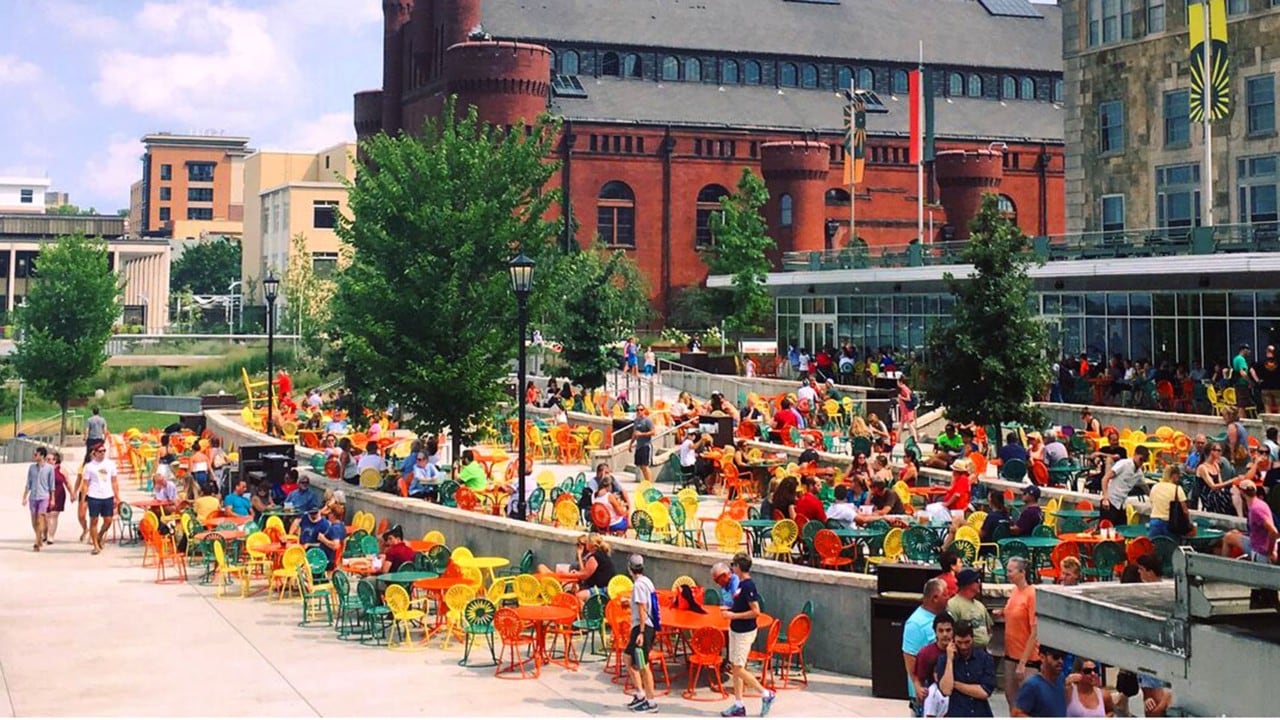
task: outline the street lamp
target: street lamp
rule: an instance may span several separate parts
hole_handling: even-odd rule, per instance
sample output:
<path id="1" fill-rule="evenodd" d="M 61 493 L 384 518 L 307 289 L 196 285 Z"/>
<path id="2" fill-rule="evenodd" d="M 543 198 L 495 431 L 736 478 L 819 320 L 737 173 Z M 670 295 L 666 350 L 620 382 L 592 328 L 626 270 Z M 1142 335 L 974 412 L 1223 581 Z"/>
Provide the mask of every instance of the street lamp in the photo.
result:
<path id="1" fill-rule="evenodd" d="M 525 466 L 526 458 L 526 412 L 524 388 L 527 381 L 526 374 L 527 299 L 531 291 L 535 262 L 521 252 L 509 262 L 509 272 L 513 290 L 516 296 L 518 307 L 518 379 L 515 397 L 518 408 L 518 455 L 517 518 L 524 521 L 527 517 L 526 482 Z"/>
<path id="2" fill-rule="evenodd" d="M 271 270 L 263 281 L 264 295 L 267 303 L 266 326 L 268 339 L 267 356 L 267 411 L 265 428 L 268 435 L 272 434 L 272 421 L 274 389 L 273 383 L 274 367 L 273 346 L 275 325 L 274 320 L 274 308 L 278 295 L 280 281 Z"/>

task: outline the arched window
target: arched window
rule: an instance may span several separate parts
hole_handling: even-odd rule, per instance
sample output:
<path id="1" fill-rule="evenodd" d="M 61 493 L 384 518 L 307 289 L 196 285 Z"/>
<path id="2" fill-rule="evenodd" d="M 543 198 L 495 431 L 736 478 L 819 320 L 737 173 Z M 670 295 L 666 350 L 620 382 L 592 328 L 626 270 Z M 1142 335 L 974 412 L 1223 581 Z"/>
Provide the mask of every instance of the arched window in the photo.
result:
<path id="1" fill-rule="evenodd" d="M 848 205 L 851 199 L 849 192 L 841 188 L 832 188 L 825 192 L 825 204 L 831 206 Z"/>
<path id="2" fill-rule="evenodd" d="M 1017 99 L 1017 80 L 1012 76 L 1006 75 L 1002 77 L 1001 99 Z"/>
<path id="3" fill-rule="evenodd" d="M 663 80 L 678 80 L 680 67 L 679 62 L 674 56 L 665 56 L 662 61 L 660 78 Z"/>
<path id="4" fill-rule="evenodd" d="M 819 76 L 817 67 L 811 64 L 804 64 L 801 69 L 801 87 L 809 89 L 814 89 L 818 87 Z"/>
<path id="5" fill-rule="evenodd" d="M 760 63 L 754 60 L 748 60 L 743 65 L 743 82 L 748 85 L 757 85 L 761 84 L 762 80 L 761 68 Z"/>
<path id="6" fill-rule="evenodd" d="M 837 70 L 836 79 L 837 77 L 837 89 L 845 90 L 850 89 L 853 82 L 853 69 L 847 66 L 840 66 Z"/>
<path id="7" fill-rule="evenodd" d="M 739 67 L 737 62 L 733 60 L 724 60 L 721 65 L 721 84 L 736 84 L 740 82 L 739 73 Z"/>
<path id="8" fill-rule="evenodd" d="M 869 89 L 873 90 L 875 87 L 875 72 L 870 68 L 861 68 L 858 73 L 858 82 L 857 84 L 859 89 Z"/>
<path id="9" fill-rule="evenodd" d="M 981 97 L 983 94 L 983 81 L 981 76 L 977 74 L 970 74 L 968 78 L 967 89 L 967 93 L 969 97 Z"/>
<path id="10" fill-rule="evenodd" d="M 1017 219 L 1017 213 L 1015 204 L 1009 196 L 1000 193 L 997 200 L 998 211 L 1006 218 L 1015 223 Z"/>
<path id="11" fill-rule="evenodd" d="M 779 223 L 781 227 L 791 227 L 793 220 L 793 201 L 791 195 L 783 193 L 779 198 L 780 219 Z"/>
<path id="12" fill-rule="evenodd" d="M 560 73 L 567 75 L 577 75 L 580 71 L 580 57 L 577 51 L 571 50 L 567 50 L 561 55 L 560 62 Z"/>
<path id="13" fill-rule="evenodd" d="M 779 67 L 779 85 L 783 87 L 796 87 L 798 83 L 798 74 L 796 65 L 789 62 L 782 62 Z"/>
<path id="14" fill-rule="evenodd" d="M 720 199 L 730 194 L 723 186 L 713 184 L 705 187 L 698 193 L 696 204 L 696 222 L 695 247 L 700 248 L 711 247 L 714 243 L 711 225 L 711 219 L 714 214 L 722 212 Z"/>
<path id="15" fill-rule="evenodd" d="M 1064 81 L 1060 79 L 1054 81 L 1052 92 L 1052 101 L 1059 103 L 1063 101 L 1064 89 Z"/>
<path id="16" fill-rule="evenodd" d="M 892 92 L 895 94 L 905 94 L 909 92 L 909 76 L 907 71 L 900 69 L 893 71 L 892 80 Z"/>
<path id="17" fill-rule="evenodd" d="M 619 77 L 621 76 L 621 64 L 618 54 L 613 52 L 607 52 L 602 55 L 600 75 Z"/>
<path id="18" fill-rule="evenodd" d="M 688 82 L 701 82 L 702 78 L 702 65 L 699 59 L 695 58 L 687 58 L 684 62 L 684 80 Z"/>
<path id="19" fill-rule="evenodd" d="M 643 64 L 641 58 L 635 53 L 625 55 L 623 62 L 622 73 L 624 77 L 633 78 L 643 78 Z"/>
<path id="20" fill-rule="evenodd" d="M 603 186 L 599 194 L 597 212 L 598 235 L 606 245 L 635 247 L 635 207 L 634 194 L 628 185 L 619 181 L 610 181 Z"/>
<path id="21" fill-rule="evenodd" d="M 1036 96 L 1036 88 L 1034 79 L 1027 77 L 1023 77 L 1021 80 L 1021 85 L 1020 98 L 1027 100 L 1034 100 Z"/>
<path id="22" fill-rule="evenodd" d="M 964 96 L 964 76 L 957 72 L 951 72 L 948 77 L 948 95 L 954 97 Z"/>

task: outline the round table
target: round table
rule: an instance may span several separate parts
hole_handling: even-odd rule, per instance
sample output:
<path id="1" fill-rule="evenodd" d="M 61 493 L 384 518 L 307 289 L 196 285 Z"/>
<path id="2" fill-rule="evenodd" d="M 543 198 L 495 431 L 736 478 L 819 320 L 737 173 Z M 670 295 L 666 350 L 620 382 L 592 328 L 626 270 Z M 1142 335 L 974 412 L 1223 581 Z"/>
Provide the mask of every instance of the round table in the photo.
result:
<path id="1" fill-rule="evenodd" d="M 1028 536 L 1020 536 L 1001 539 L 997 542 L 1000 547 L 1000 557 L 1005 558 L 1005 547 L 1007 543 L 1016 541 L 1021 542 L 1026 546 L 1031 556 L 1029 562 L 1030 576 L 1035 578 L 1042 558 L 1052 552 L 1060 543 L 1060 539 L 1056 537 Z"/>
<path id="2" fill-rule="evenodd" d="M 135 508 L 152 509 L 150 508 L 165 507 L 175 505 L 177 501 L 165 501 L 152 498 L 153 499 L 145 499 L 126 503 Z"/>
<path id="3" fill-rule="evenodd" d="M 465 568 L 475 568 L 482 572 L 486 571 L 490 574 L 490 582 L 497 581 L 494 572 L 497 568 L 504 567 L 510 564 L 509 560 L 505 558 L 493 556 L 475 556 L 468 558 L 454 558 L 453 562 L 460 567 Z"/>
<path id="4" fill-rule="evenodd" d="M 1079 533 L 1067 533 L 1059 536 L 1059 542 L 1070 542 L 1082 545 L 1095 545 L 1102 542 L 1111 541 L 1107 538 L 1104 538 L 1100 533 L 1094 533 L 1083 532 Z"/>
<path id="5" fill-rule="evenodd" d="M 564 624 L 570 623 L 577 618 L 577 613 L 574 609 L 556 606 L 543 606 L 525 605 L 515 607 L 516 613 L 522 621 L 535 625 L 535 650 L 539 664 L 546 665 L 554 662 L 546 648 L 546 628 L 549 623 Z M 567 668 L 572 668 L 566 648 L 566 655 L 561 663 Z"/>
<path id="6" fill-rule="evenodd" d="M 1097 518 L 1101 513 L 1097 510 L 1056 510 L 1053 514 L 1060 517 L 1085 520 Z"/>
<path id="7" fill-rule="evenodd" d="M 704 627 L 709 627 L 726 632 L 729 628 L 729 619 L 723 615 L 719 606 L 706 607 L 706 613 L 697 613 L 690 610 L 665 607 L 661 608 L 660 620 L 663 627 L 669 627 L 680 630 L 694 630 Z M 761 629 L 768 628 L 775 619 L 766 613 L 760 613 L 757 617 L 757 627 Z"/>
<path id="8" fill-rule="evenodd" d="M 455 575 L 451 576 L 428 577 L 411 582 L 413 590 L 421 590 L 436 601 L 436 617 L 435 622 L 429 629 L 428 636 L 432 635 L 437 630 L 444 626 L 446 609 L 444 601 L 444 593 L 455 585 L 467 583 L 466 579 Z"/>
<path id="9" fill-rule="evenodd" d="M 367 576 L 374 574 L 372 563 L 366 558 L 353 558 L 351 559 L 344 559 L 340 569 L 344 572 L 352 575 Z"/>
<path id="10" fill-rule="evenodd" d="M 769 519 L 758 518 L 739 521 L 739 523 L 744 530 L 749 531 L 755 555 L 760 555 L 763 539 L 778 521 Z"/>
<path id="11" fill-rule="evenodd" d="M 843 540 L 855 540 L 864 541 L 871 540 L 885 536 L 888 532 L 869 528 L 841 528 L 837 529 L 831 529 L 836 536 Z"/>
<path id="12" fill-rule="evenodd" d="M 1148 531 L 1147 526 L 1144 522 L 1143 524 L 1124 525 L 1113 528 L 1118 536 L 1125 539 L 1133 539 L 1139 537 L 1146 537 Z"/>
<path id="13" fill-rule="evenodd" d="M 403 542 L 416 552 L 426 552 L 437 546 L 439 543 L 423 540 L 407 540 Z"/>
<path id="14" fill-rule="evenodd" d="M 246 537 L 247 533 L 242 530 L 226 530 L 222 531 L 214 530 L 207 530 L 192 535 L 192 539 L 196 541 L 205 541 L 211 536 L 216 535 L 226 541 L 241 539 Z"/>
<path id="15" fill-rule="evenodd" d="M 1194 534 L 1175 539 L 1182 545 L 1200 546 L 1217 543 L 1226 535 L 1225 531 L 1212 528 L 1206 528 L 1196 527 Z M 1131 539 L 1141 537 L 1148 537 L 1148 526 L 1144 524 L 1122 525 L 1115 529 L 1120 538 Z"/>

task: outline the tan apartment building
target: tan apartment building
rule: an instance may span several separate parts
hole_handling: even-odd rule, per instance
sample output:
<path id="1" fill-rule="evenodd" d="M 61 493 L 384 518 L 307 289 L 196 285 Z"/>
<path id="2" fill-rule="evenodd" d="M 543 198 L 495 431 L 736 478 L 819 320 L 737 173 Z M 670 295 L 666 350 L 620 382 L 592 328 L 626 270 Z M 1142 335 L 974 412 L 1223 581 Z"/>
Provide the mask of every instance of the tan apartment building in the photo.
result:
<path id="1" fill-rule="evenodd" d="M 142 158 L 142 179 L 131 187 L 130 228 L 142 237 L 160 237 L 194 240 L 207 233 L 237 235 L 244 216 L 244 161 L 253 151 L 248 147 L 249 137 L 155 133 L 146 135 L 141 139 L 146 150 Z"/>
<path id="2" fill-rule="evenodd" d="M 355 143 L 341 143 L 315 153 L 255 152 L 246 159 L 244 177 L 244 231 L 242 241 L 242 280 L 247 288 L 260 287 L 260 281 L 269 268 L 282 276 L 289 263 L 293 236 L 299 234 L 305 237 L 306 250 L 316 272 L 325 273 L 336 267 L 340 242 L 335 231 L 337 215 L 348 213 L 347 192 L 342 180 L 353 180 L 355 175 Z M 281 293 L 287 298 L 288 288 L 282 286 Z"/>

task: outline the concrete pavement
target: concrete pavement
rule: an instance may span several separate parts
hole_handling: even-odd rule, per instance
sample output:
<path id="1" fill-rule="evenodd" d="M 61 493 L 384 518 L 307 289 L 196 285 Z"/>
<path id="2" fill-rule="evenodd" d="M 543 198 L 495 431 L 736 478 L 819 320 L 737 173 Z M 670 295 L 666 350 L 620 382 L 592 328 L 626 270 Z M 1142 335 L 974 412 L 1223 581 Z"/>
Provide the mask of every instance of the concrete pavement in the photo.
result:
<path id="1" fill-rule="evenodd" d="M 330 628 L 298 628 L 298 603 L 271 603 L 260 597 L 218 599 L 207 585 L 154 585 L 155 570 L 140 567 L 141 548 L 111 544 L 101 556 L 90 556 L 88 546 L 76 542 L 80 532 L 72 505 L 64 514 L 56 543 L 35 554 L 26 508 L 19 505 L 26 465 L 0 465 L 0 526 L 0 653 L 0 716 L 97 715 L 124 716 L 386 716 L 426 715 L 507 716 L 627 716 L 626 695 L 608 681 L 601 662 L 587 663 L 576 673 L 552 665 L 536 680 L 509 682 L 493 678 L 492 668 L 461 668 L 459 646 L 403 653 L 338 641 Z M 903 702 L 871 698 L 868 680 L 814 672 L 808 689 L 782 692 L 773 716 L 904 716 Z M 678 692 L 658 698 L 661 715 L 715 716 L 727 703 L 689 703 L 678 696 L 685 679 L 681 671 L 673 680 Z M 758 700 L 747 700 L 750 713 L 758 712 Z M 143 497 L 130 490 L 125 499 Z"/>

